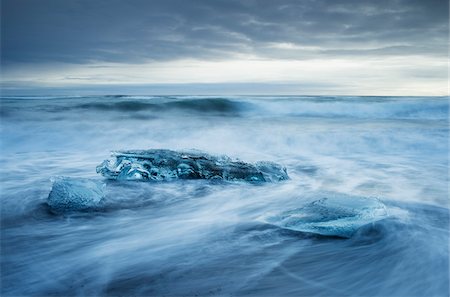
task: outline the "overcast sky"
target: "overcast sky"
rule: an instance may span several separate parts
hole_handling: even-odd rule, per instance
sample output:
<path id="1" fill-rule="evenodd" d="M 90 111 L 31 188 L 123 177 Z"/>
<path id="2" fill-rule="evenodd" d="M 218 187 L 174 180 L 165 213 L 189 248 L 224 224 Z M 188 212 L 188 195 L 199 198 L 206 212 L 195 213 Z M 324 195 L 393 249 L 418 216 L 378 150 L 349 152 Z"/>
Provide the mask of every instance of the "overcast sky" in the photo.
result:
<path id="1" fill-rule="evenodd" d="M 338 94 L 361 95 L 447 95 L 448 0 L 328 0 L 108 0 L 1 0 L 1 44 L 2 88 L 4 94 L 23 93 L 109 93 L 244 94 Z"/>

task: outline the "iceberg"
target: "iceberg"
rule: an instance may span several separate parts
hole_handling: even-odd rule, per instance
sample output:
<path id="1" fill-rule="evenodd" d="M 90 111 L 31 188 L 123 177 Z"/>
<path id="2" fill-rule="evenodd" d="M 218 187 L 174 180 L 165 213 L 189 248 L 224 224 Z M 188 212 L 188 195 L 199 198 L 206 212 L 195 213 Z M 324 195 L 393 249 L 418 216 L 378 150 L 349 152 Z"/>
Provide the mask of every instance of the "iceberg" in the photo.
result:
<path id="1" fill-rule="evenodd" d="M 350 238 L 360 227 L 383 219 L 388 217 L 388 213 L 385 205 L 379 200 L 375 198 L 371 198 L 338 194 L 329 194 L 322 198 L 309 203 L 302 207 L 282 212 L 276 215 L 271 215 L 262 220 L 268 223 L 285 229 L 328 236 L 334 236 L 346 238 Z"/>
<path id="2" fill-rule="evenodd" d="M 149 150 L 134 150 L 114 152 L 113 155 L 116 159 L 112 161 L 106 160 L 96 168 L 96 171 L 108 179 L 121 180 L 160 181 L 179 179 L 212 179 L 232 181 L 263 182 L 275 182 L 289 179 L 286 168 L 276 163 L 263 161 L 252 164 L 232 159 L 226 156 L 213 156 L 199 151 L 181 152 L 163 149 L 153 149 Z"/>
<path id="3" fill-rule="evenodd" d="M 47 202 L 53 212 L 58 213 L 73 211 L 79 211 L 94 210 L 99 207 L 105 195 L 104 188 L 105 190 L 105 184 L 100 181 L 90 180 L 92 179 L 79 178 L 59 177 L 54 180 L 53 185 L 48 197 Z"/>

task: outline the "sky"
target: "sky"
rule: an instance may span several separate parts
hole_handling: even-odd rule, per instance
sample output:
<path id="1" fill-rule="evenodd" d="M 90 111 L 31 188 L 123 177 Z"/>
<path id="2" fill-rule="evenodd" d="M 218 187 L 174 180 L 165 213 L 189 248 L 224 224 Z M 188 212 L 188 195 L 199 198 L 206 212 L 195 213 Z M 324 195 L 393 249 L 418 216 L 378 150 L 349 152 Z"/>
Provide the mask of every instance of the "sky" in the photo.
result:
<path id="1" fill-rule="evenodd" d="M 6 95 L 61 94 L 79 95 L 86 94 L 193 94 L 318 95 L 431 95 L 448 95 L 448 62 L 449 0 L 182 0 L 1 0 L 1 92 Z"/>

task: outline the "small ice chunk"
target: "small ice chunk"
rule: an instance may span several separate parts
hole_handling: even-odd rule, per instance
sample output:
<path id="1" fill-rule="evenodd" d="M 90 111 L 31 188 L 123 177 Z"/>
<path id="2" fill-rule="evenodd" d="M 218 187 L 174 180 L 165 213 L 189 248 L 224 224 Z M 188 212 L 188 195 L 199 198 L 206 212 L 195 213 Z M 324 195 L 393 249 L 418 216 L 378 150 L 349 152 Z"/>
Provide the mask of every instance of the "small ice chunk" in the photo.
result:
<path id="1" fill-rule="evenodd" d="M 93 210 L 98 207 L 105 195 L 104 190 L 105 184 L 100 181 L 90 180 L 92 179 L 79 178 L 59 177 L 54 180 L 51 192 L 50 192 L 46 203 L 51 207 L 52 211 L 59 213 L 63 212 L 72 211 Z"/>
<path id="2" fill-rule="evenodd" d="M 270 216 L 263 220 L 269 223 L 280 227 L 286 229 L 329 236 L 335 236 L 347 238 L 351 237 L 357 229 L 363 226 L 386 218 L 388 214 L 386 207 L 381 201 L 375 198 L 371 198 L 338 194 L 330 194 L 325 197 L 309 203 L 302 207 L 282 212 L 279 214 Z"/>

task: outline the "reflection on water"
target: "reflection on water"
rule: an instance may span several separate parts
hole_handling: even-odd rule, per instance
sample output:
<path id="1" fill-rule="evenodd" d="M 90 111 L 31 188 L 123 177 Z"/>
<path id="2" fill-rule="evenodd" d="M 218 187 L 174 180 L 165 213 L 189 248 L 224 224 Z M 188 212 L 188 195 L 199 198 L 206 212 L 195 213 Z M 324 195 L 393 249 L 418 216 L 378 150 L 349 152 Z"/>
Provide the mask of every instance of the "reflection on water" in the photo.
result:
<path id="1" fill-rule="evenodd" d="M 360 98 L 350 97 L 260 98 L 126 97 L 32 98 L 3 98 L 1 102 L 1 271 L 3 296 L 94 296 L 221 296 L 226 295 L 253 296 L 449 296 L 448 245 L 448 103 L 445 98 Z M 94 212 L 78 212 L 54 215 L 45 204 L 51 188 L 51 177 L 64 176 L 101 179 L 94 168 L 114 150 L 147 148 L 198 149 L 217 155 L 225 154 L 250 162 L 269 160 L 285 165 L 291 180 L 273 184 L 256 185 L 242 182 L 186 181 L 164 182 L 107 182 L 105 207 Z M 321 236 L 284 229 L 262 221 L 261 214 L 292 210 L 321 197 L 326 191 L 366 197 L 378 197 L 387 207 L 391 217 L 362 227 L 349 239 Z"/>

